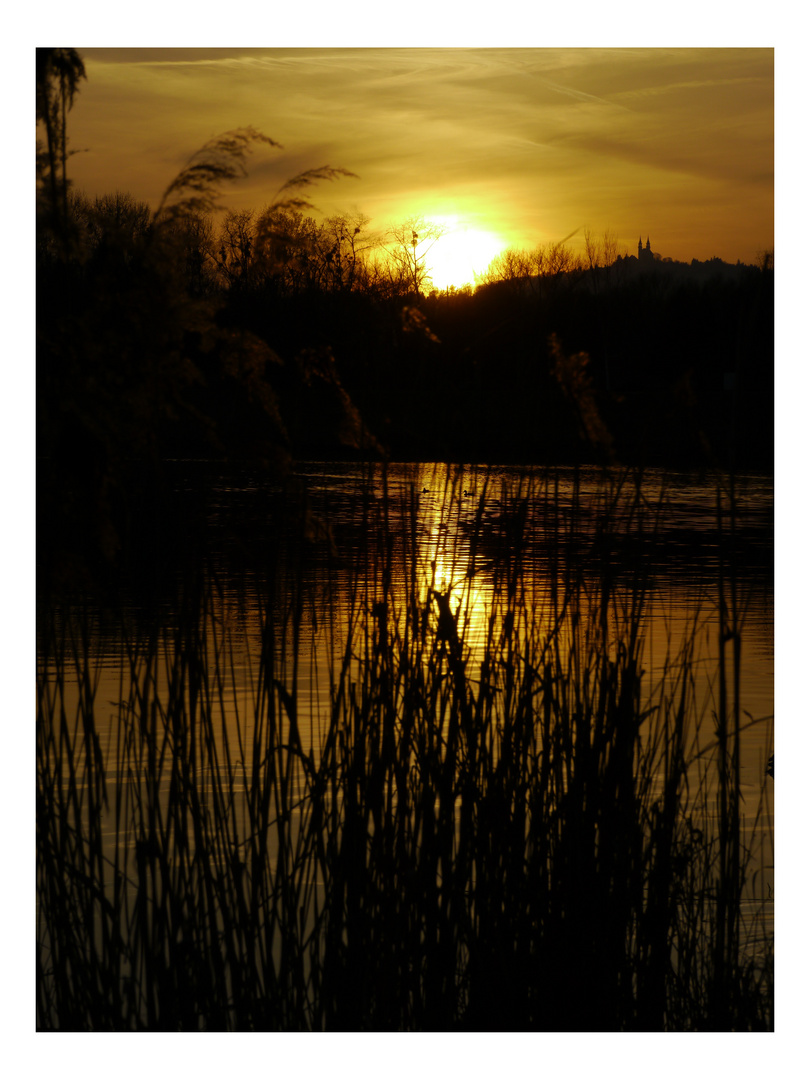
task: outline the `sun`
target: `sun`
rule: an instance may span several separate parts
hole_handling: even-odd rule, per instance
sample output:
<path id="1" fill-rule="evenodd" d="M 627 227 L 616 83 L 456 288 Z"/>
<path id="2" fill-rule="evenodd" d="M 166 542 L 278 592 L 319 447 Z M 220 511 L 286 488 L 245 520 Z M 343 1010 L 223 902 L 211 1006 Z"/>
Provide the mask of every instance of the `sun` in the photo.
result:
<path id="1" fill-rule="evenodd" d="M 507 246 L 501 237 L 492 232 L 468 226 L 454 217 L 431 217 L 432 221 L 444 228 L 444 234 L 435 241 L 426 256 L 426 263 L 431 281 L 436 289 L 444 290 L 452 286 L 458 288 L 467 284 L 474 284 L 476 275 L 480 275 L 497 255 Z"/>

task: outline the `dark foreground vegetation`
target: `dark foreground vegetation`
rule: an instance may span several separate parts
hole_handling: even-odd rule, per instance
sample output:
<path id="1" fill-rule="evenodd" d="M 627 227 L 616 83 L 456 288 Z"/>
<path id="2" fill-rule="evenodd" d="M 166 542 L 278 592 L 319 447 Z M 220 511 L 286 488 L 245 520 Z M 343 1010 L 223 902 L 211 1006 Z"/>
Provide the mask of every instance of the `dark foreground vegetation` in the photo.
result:
<path id="1" fill-rule="evenodd" d="M 744 598 L 729 563 L 734 543 L 722 542 L 717 594 L 672 648 L 659 679 L 644 678 L 642 664 L 649 585 L 642 555 L 655 537 L 657 506 L 640 497 L 632 478 L 607 479 L 599 502 L 558 504 L 551 473 L 499 494 L 504 510 L 497 527 L 483 523 L 480 508 L 461 521 L 463 494 L 451 480 L 439 495 L 441 521 L 466 539 L 443 573 L 466 586 L 456 595 L 418 551 L 423 524 L 418 493 L 394 499 L 358 493 L 357 542 L 350 557 L 322 542 L 280 542 L 252 570 L 243 605 L 226 607 L 218 578 L 187 578 L 176 613 L 141 627 L 122 614 L 116 655 L 94 653 L 94 627 L 79 609 L 50 614 L 41 622 L 37 738 L 37 1024 L 65 1029 L 468 1030 L 765 1030 L 773 1028 L 773 948 L 764 899 L 741 918 L 742 894 L 772 841 L 764 765 L 760 794 L 742 804 L 739 748 L 747 725 L 738 696 Z M 708 713 L 699 689 L 704 627 L 712 626 L 713 707 Z M 100 689 L 101 661 L 119 671 L 117 701 Z M 542 588 L 523 566 L 540 551 L 550 570 Z M 724 492 L 717 527 L 733 529 L 733 491 Z M 492 575 L 486 604 L 472 598 L 476 580 Z M 306 562 L 320 557 L 322 587 L 314 590 Z M 338 563 L 350 586 L 341 595 L 329 586 Z M 545 504 L 543 521 L 528 522 L 527 507 Z M 317 632 L 329 646 L 318 655 L 309 644 Z"/>
<path id="2" fill-rule="evenodd" d="M 743 925 L 739 904 L 753 861 L 739 793 L 741 609 L 733 563 L 734 484 L 722 467 L 771 464 L 772 274 L 766 265 L 708 278 L 619 273 L 613 263 L 582 268 L 556 251 L 541 275 L 501 272 L 476 292 L 425 295 L 425 268 L 404 238 L 386 266 L 362 254 L 363 220 L 314 223 L 301 191 L 344 174 L 328 166 L 294 178 L 260 214 L 214 216 L 219 187 L 243 170 L 249 149 L 271 142 L 250 129 L 211 140 L 172 184 L 155 212 L 121 193 L 90 201 L 68 189 L 66 118 L 84 71 L 71 50 L 40 50 L 37 107 L 46 135 L 39 163 L 37 261 L 38 644 L 37 717 L 37 1025 L 44 1029 L 330 1029 L 761 1030 L 773 1027 L 772 945 L 761 910 Z M 474 650 L 456 597 L 418 558 L 419 492 L 404 506 L 358 492 L 358 542 L 348 555 L 289 480 L 291 462 L 305 455 L 421 459 L 627 462 L 633 468 L 609 474 L 588 540 L 578 533 L 579 506 L 560 508 L 551 470 L 537 472 L 533 489 L 503 491 L 503 520 L 495 532 L 474 518 L 450 575 L 474 581 L 482 557 L 493 575 L 483 648 Z M 706 717 L 694 689 L 695 631 L 674 645 L 667 677 L 643 690 L 640 660 L 649 585 L 640 555 L 657 513 L 640 495 L 641 465 L 655 461 L 706 466 L 717 479 L 719 574 L 714 598 L 716 709 Z M 224 611 L 222 582 L 204 556 L 202 508 L 176 488 L 173 459 L 248 461 L 272 489 L 259 545 L 238 537 L 232 555 L 245 579 L 243 606 Z M 313 623 L 333 638 L 327 700 L 311 711 L 300 698 Z M 99 611 L 113 624 L 121 682 L 115 701 L 100 700 Z M 523 562 L 541 547 L 551 571 L 542 604 L 528 591 Z M 441 494 L 441 523 L 456 528 L 464 493 L 451 483 Z M 539 494 L 549 505 L 551 531 L 527 528 L 526 505 Z M 330 559 L 351 575 L 348 605 L 337 607 Z M 317 550 L 326 586 L 315 594 L 306 567 Z M 243 642 L 259 638 L 245 677 Z M 756 823 L 768 822 L 764 777 Z"/>

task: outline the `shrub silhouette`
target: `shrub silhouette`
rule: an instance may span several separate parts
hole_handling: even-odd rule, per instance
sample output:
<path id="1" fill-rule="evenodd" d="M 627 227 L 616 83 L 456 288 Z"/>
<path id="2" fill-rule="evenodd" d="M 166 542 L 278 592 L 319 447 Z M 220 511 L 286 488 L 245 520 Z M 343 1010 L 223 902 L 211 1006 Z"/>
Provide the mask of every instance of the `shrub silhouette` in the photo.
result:
<path id="1" fill-rule="evenodd" d="M 222 187 L 246 174 L 248 154 L 258 145 L 277 148 L 279 144 L 254 128 L 235 129 L 207 142 L 168 185 L 156 210 L 146 219 L 143 205 L 120 193 L 90 201 L 68 194 L 66 116 L 85 70 L 74 50 L 42 50 L 37 67 L 37 117 L 46 129 L 48 146 L 38 157 L 37 452 L 40 461 L 38 489 L 42 566 L 66 554 L 66 565 L 112 565 L 124 554 L 141 560 L 156 516 L 168 526 L 172 502 L 164 479 L 166 458 L 197 455 L 251 459 L 278 476 L 285 469 L 292 451 L 284 409 L 296 409 L 292 430 L 301 432 L 317 425 L 321 442 L 367 451 L 375 447 L 331 364 L 329 379 L 319 381 L 319 402 L 308 418 L 309 402 L 295 357 L 285 361 L 255 334 L 220 321 L 221 302 L 203 282 L 206 217 L 221 206 Z M 312 207 L 302 194 L 316 183 L 352 174 L 326 165 L 292 177 L 276 192 L 275 211 L 291 213 Z M 291 385 L 291 401 L 281 400 Z M 266 241 L 273 230 L 265 224 Z"/>

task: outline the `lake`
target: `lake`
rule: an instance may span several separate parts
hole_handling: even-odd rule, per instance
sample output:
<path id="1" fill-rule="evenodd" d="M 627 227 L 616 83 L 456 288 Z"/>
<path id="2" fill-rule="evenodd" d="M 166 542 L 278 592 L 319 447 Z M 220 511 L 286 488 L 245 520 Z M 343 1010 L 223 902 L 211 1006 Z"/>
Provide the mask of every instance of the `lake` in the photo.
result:
<path id="1" fill-rule="evenodd" d="M 370 850 L 406 805 L 416 849 L 439 827 L 442 774 L 436 771 L 436 820 L 413 793 L 431 785 L 425 761 L 452 762 L 452 850 L 459 855 L 483 822 L 503 821 L 504 846 L 528 837 L 523 866 L 535 866 L 530 827 L 522 822 L 540 771 L 548 768 L 536 819 L 563 821 L 559 807 L 574 796 L 592 809 L 600 880 L 617 872 L 604 847 L 623 843 L 602 802 L 606 783 L 620 801 L 631 785 L 643 822 L 657 822 L 672 798 L 700 837 L 727 821 L 730 791 L 739 783 L 738 833 L 749 853 L 739 904 L 748 954 L 758 954 L 773 928 L 773 781 L 764 774 L 773 746 L 773 481 L 753 474 L 717 484 L 700 475 L 652 470 L 639 477 L 592 468 L 475 467 L 434 464 L 304 462 L 283 486 L 247 469 L 178 461 L 173 464 L 177 497 L 199 507 L 199 561 L 170 570 L 180 589 L 142 602 L 135 590 L 113 611 L 92 604 L 67 606 L 55 614 L 64 653 L 50 648 L 39 663 L 40 715 L 66 717 L 78 757 L 89 714 L 108 787 L 98 857 L 119 869 L 142 857 L 144 840 L 174 818 L 180 788 L 222 804 L 215 814 L 234 849 L 249 851 L 256 831 L 256 779 L 272 757 L 275 811 L 264 857 L 300 883 L 301 925 L 313 930 L 331 909 L 333 861 L 310 836 L 319 814 L 348 815 L 354 798 L 336 777 L 355 775 L 362 791 L 379 784 L 379 803 L 364 813 Z M 50 791 L 69 784 L 75 755 L 54 753 L 55 742 L 43 758 Z M 712 850 L 706 874 L 731 874 L 729 856 Z M 679 796 L 668 784 L 675 746 L 683 759 Z M 208 848 L 198 822 L 183 842 L 191 853 Z M 129 870 L 130 922 L 144 886 Z M 495 791 L 507 792 L 512 811 L 494 818 Z M 627 725 L 634 777 L 621 772 Z M 475 840 L 471 881 L 486 878 Z M 728 771 L 717 765 L 720 739 L 728 741 Z M 190 618 L 184 605 L 190 592 L 203 597 Z M 92 833 L 90 796 L 78 815 Z M 115 894 L 115 874 L 102 887 L 108 898 Z M 78 786 L 92 788 L 95 765 Z M 150 1017 L 145 998 L 132 1014 Z"/>

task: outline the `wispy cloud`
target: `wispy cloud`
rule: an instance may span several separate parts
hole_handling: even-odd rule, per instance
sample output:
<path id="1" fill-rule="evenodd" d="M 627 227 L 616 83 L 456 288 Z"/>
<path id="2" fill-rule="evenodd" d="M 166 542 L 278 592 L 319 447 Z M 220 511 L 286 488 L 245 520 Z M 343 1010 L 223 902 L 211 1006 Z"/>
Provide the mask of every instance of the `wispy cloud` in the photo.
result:
<path id="1" fill-rule="evenodd" d="M 694 238 L 729 258 L 747 257 L 772 242 L 773 54 L 770 50 L 387 49 L 191 50 L 86 50 L 88 79 L 72 116 L 75 146 L 90 146 L 92 153 L 75 157 L 76 183 L 89 189 L 127 188 L 140 197 L 154 199 L 176 167 L 210 135 L 250 123 L 284 144 L 285 150 L 258 160 L 250 181 L 233 195 L 237 203 L 261 202 L 291 172 L 327 163 L 350 169 L 361 177 L 319 190 L 315 199 L 325 212 L 357 205 L 383 223 L 415 212 L 476 214 L 477 222 L 517 243 L 564 235 L 582 221 L 615 230 L 629 242 L 641 230 L 658 236 L 657 248 L 676 257 L 702 256 L 701 250 L 673 250 L 688 232 L 688 221 L 712 216 L 711 237 Z"/>

